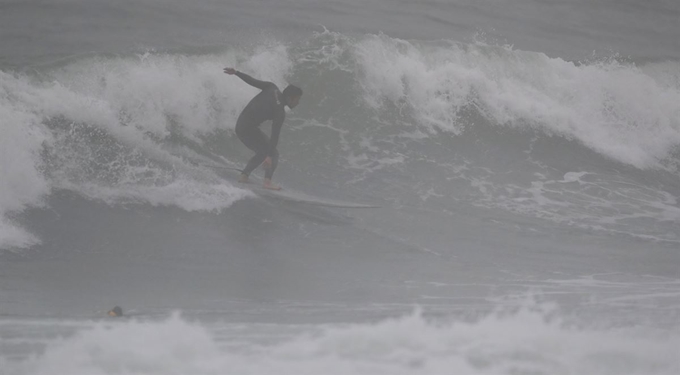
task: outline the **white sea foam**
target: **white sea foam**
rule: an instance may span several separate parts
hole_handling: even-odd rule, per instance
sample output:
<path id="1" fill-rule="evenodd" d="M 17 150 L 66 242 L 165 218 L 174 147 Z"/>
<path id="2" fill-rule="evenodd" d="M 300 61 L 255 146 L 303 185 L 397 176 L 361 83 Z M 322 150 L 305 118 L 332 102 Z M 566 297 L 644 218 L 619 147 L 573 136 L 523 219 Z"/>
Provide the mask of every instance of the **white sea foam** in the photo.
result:
<path id="1" fill-rule="evenodd" d="M 356 42 L 354 49 L 366 102 L 375 108 L 385 108 L 385 102 L 410 111 L 422 125 L 460 133 L 467 124 L 459 118 L 464 108 L 477 107 L 494 125 L 541 129 L 547 133 L 576 139 L 590 148 L 613 159 L 641 168 L 659 168 L 680 143 L 680 86 L 658 78 L 676 74 L 673 64 L 644 69 L 614 60 L 580 64 L 549 57 L 543 54 L 481 44 L 465 45 L 454 43 L 437 46 L 395 39 L 382 35 L 366 37 Z"/>
<path id="2" fill-rule="evenodd" d="M 237 50 L 223 55 L 206 57 L 147 53 L 139 56 L 111 59 L 88 59 L 74 63 L 51 73 L 51 78 L 63 88 L 62 94 L 73 99 L 65 103 L 62 95 L 53 111 L 72 120 L 96 124 L 115 134 L 126 128 L 133 128 L 162 137 L 168 137 L 173 127 L 180 129 L 183 135 L 192 138 L 199 134 L 206 134 L 218 129 L 232 129 L 239 112 L 257 90 L 222 72 L 223 66 L 233 66 L 259 77 L 265 76 L 282 86 L 291 64 L 284 46 L 263 46 L 249 54 Z"/>
<path id="3" fill-rule="evenodd" d="M 549 309 L 527 307 L 518 311 L 493 313 L 479 319 L 467 321 L 452 319 L 430 320 L 418 313 L 373 324 L 357 324 L 338 326 L 318 326 L 308 332 L 293 333 L 292 337 L 282 339 L 273 325 L 269 344 L 260 335 L 257 342 L 242 341 L 239 345 L 230 345 L 231 340 L 243 340 L 242 335 L 231 337 L 222 334 L 219 340 L 209 327 L 187 321 L 176 314 L 162 322 L 113 322 L 88 328 L 71 337 L 52 342 L 44 352 L 24 362 L 9 366 L 11 375 L 47 374 L 51 375 L 106 374 L 222 374 L 227 373 L 250 374 L 477 374 L 648 374 L 671 375 L 680 371 L 677 350 L 680 345 L 680 336 L 677 331 L 659 331 L 640 327 L 632 329 L 601 329 L 567 324 Z M 237 331 L 243 333 L 244 328 L 240 324 Z"/>
<path id="4" fill-rule="evenodd" d="M 227 183 L 201 183 L 191 180 L 177 179 L 168 184 L 159 186 L 149 185 L 142 185 L 137 183 L 128 185 L 122 184 L 112 187 L 87 184 L 70 187 L 74 190 L 78 191 L 91 199 L 103 201 L 111 205 L 122 204 L 149 204 L 153 206 L 175 206 L 188 211 L 219 211 L 230 206 L 236 201 L 248 197 L 255 197 L 252 191 L 235 187 Z"/>
<path id="5" fill-rule="evenodd" d="M 40 153 L 43 142 L 49 141 L 50 135 L 41 124 L 41 118 L 35 115 L 30 108 L 20 99 L 27 84 L 11 75 L 0 72 L 0 113 L 2 136 L 0 140 L 0 211 L 0 249 L 7 248 L 22 248 L 38 243 L 40 240 L 23 228 L 14 223 L 7 215 L 13 212 L 19 212 L 27 207 L 40 205 L 42 198 L 49 190 L 49 182 L 45 179 L 40 170 L 41 164 Z"/>

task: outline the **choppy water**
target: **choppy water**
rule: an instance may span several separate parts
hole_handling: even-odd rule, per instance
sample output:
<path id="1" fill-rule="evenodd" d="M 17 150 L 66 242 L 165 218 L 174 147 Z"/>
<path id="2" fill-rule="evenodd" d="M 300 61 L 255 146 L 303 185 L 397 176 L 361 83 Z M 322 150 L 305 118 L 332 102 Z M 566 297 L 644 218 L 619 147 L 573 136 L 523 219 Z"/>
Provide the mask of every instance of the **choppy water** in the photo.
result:
<path id="1" fill-rule="evenodd" d="M 180 2 L 4 2 L 0 4 L 0 115 L 2 127 L 0 167 L 0 373 L 19 374 L 427 373 L 508 374 L 675 374 L 680 372 L 680 170 L 680 8 L 673 2 L 429 2 L 413 3 L 336 1 L 324 3 L 295 1 L 231 4 L 214 1 Z M 326 198 L 381 204 L 380 210 L 343 210 L 312 207 L 263 198 L 224 179 L 226 172 L 205 165 L 241 166 L 251 155 L 232 133 L 236 117 L 256 90 L 221 70 L 228 65 L 278 84 L 297 83 L 306 91 L 300 106 L 289 112 L 279 146 L 282 158 L 276 179 L 287 188 Z M 108 321 L 103 314 L 118 303 L 132 316 Z"/>

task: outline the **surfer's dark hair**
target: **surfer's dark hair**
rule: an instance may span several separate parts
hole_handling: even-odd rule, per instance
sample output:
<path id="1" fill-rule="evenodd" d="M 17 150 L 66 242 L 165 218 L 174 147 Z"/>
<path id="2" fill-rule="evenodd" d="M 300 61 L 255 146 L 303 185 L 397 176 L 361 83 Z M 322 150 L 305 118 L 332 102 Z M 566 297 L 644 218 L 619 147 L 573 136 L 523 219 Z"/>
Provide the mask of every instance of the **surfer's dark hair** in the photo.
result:
<path id="1" fill-rule="evenodd" d="M 282 93 L 284 97 L 290 98 L 295 97 L 302 96 L 303 92 L 302 89 L 294 85 L 288 85 L 283 91 Z"/>
<path id="2" fill-rule="evenodd" d="M 107 313 L 111 316 L 117 317 L 121 317 L 123 314 L 122 308 L 118 307 L 120 306 L 116 306 Z"/>

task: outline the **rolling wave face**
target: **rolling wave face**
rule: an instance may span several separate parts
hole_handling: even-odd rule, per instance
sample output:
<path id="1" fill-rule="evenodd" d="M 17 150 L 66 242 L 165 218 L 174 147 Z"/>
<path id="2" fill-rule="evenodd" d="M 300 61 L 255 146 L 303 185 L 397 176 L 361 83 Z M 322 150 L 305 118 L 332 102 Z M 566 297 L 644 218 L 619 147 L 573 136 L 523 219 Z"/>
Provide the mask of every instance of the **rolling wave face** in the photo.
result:
<path id="1" fill-rule="evenodd" d="M 655 63 L 640 67 L 617 59 L 579 63 L 550 58 L 542 54 L 483 44 L 420 43 L 373 35 L 353 40 L 329 33 L 319 36 L 318 60 L 324 65 L 320 79 L 339 89 L 326 90 L 310 105 L 315 110 L 313 126 L 321 128 L 317 139 L 330 132 L 337 134 L 339 147 L 326 154 L 343 156 L 345 168 L 358 172 L 348 180 L 380 177 L 383 192 L 399 204 L 421 204 L 432 209 L 457 210 L 463 204 L 575 226 L 662 240 L 677 241 L 676 227 L 680 218 L 678 207 L 678 153 L 680 122 L 677 77 L 680 67 L 677 62 Z M 323 159 L 324 152 L 319 150 L 313 160 Z M 354 103 L 345 95 L 347 90 L 354 94 Z M 340 82 L 352 82 L 352 92 Z"/>
<path id="2" fill-rule="evenodd" d="M 151 52 L 130 56 L 100 56 L 84 58 L 26 73 L 0 73 L 0 109 L 11 137 L 3 138 L 3 176 L 7 176 L 0 189 L 0 244 L 5 248 L 26 247 L 40 241 L 11 219 L 12 214 L 38 204 L 51 189 L 68 189 L 111 204 L 173 205 L 186 210 L 222 210 L 250 193 L 225 183 L 213 171 L 193 165 L 188 160 L 240 164 L 250 155 L 232 134 L 238 113 L 258 90 L 222 73 L 223 66 L 234 66 L 257 77 L 274 81 L 280 88 L 293 81 L 305 89 L 303 104 L 290 113 L 279 148 L 284 159 L 279 177 L 292 186 L 302 186 L 311 174 L 315 184 L 307 187 L 311 194 L 337 188 L 355 196 L 444 211 L 469 206 L 586 228 L 625 233 L 667 241 L 680 241 L 675 229 L 680 221 L 678 172 L 680 156 L 680 63 L 673 61 L 639 66 L 619 59 L 574 63 L 536 53 L 480 43 L 414 42 L 374 34 L 355 38 L 327 31 L 295 44 L 283 44 L 273 40 L 257 40 L 253 48 L 236 48 L 190 55 L 181 51 Z"/>

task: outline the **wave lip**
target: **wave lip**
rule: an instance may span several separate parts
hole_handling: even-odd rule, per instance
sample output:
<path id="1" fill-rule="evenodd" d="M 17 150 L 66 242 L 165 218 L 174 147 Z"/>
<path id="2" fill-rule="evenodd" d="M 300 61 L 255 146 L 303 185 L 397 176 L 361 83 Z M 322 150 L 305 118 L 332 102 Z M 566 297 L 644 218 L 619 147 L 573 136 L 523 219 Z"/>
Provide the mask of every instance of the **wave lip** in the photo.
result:
<path id="1" fill-rule="evenodd" d="M 460 134 L 465 124 L 460 118 L 467 106 L 475 108 L 495 126 L 516 129 L 537 129 L 547 134 L 575 139 L 590 148 L 614 160 L 640 168 L 663 168 L 664 164 L 680 146 L 680 85 L 657 77 L 680 74 L 680 61 L 648 70 L 613 58 L 594 62 L 576 63 L 549 57 L 541 53 L 516 50 L 509 47 L 492 46 L 481 43 L 470 44 L 450 43 L 442 45 L 393 39 L 382 34 L 359 39 L 353 46 L 361 77 L 361 82 L 366 102 L 376 108 L 408 108 L 420 125 Z"/>
<path id="2" fill-rule="evenodd" d="M 41 205 L 43 197 L 49 192 L 50 185 L 41 172 L 42 162 L 40 153 L 44 142 L 49 142 L 51 135 L 41 125 L 41 117 L 35 114 L 30 105 L 22 100 L 27 93 L 27 83 L 0 71 L 0 115 L 3 135 L 0 139 L 0 173 L 1 177 L 0 182 L 0 249 L 29 247 L 40 242 L 38 238 L 14 222 L 10 217 L 13 213 L 20 212 L 28 207 Z"/>

